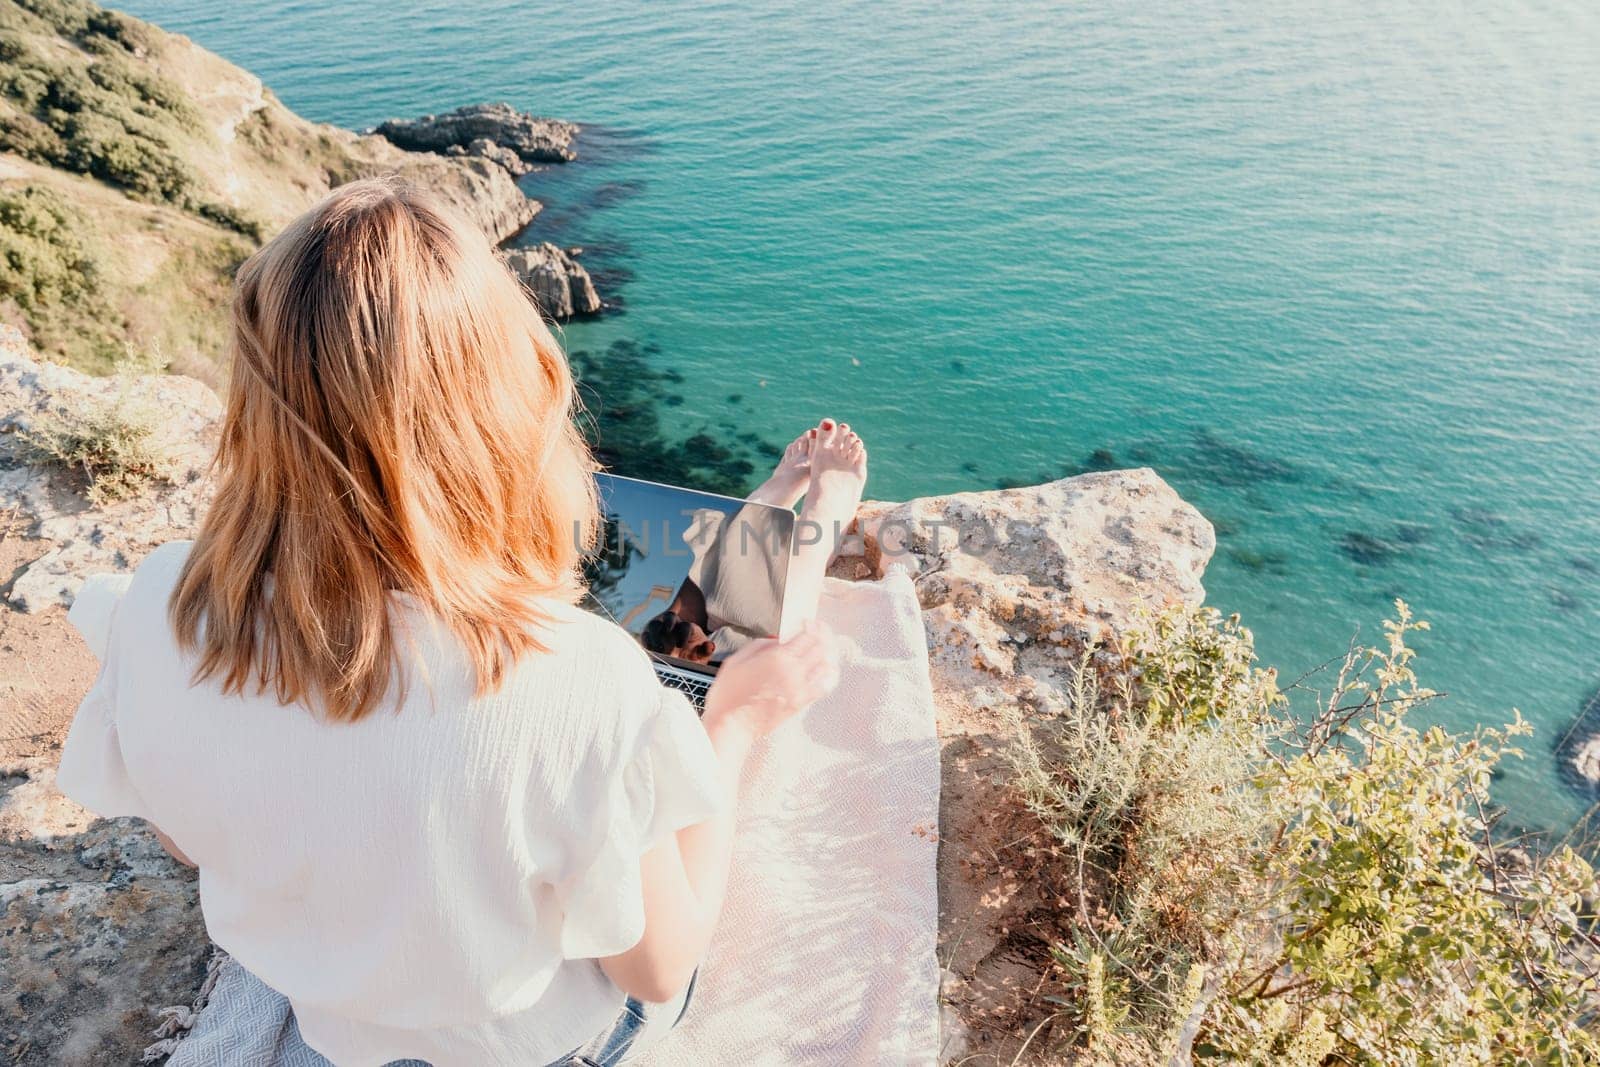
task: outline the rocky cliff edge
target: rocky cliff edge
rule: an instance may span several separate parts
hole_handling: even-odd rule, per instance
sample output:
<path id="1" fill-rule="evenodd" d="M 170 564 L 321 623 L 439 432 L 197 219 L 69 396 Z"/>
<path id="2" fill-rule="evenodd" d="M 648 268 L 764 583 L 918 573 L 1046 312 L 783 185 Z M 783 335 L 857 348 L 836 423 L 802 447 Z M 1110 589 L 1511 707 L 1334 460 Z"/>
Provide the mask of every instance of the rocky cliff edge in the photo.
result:
<path id="1" fill-rule="evenodd" d="M 203 977 L 209 952 L 192 875 L 169 861 L 137 820 L 99 820 L 54 791 L 53 772 L 72 712 L 93 677 L 96 664 L 66 622 L 64 610 L 86 574 L 130 569 L 163 541 L 191 536 L 212 490 L 206 472 L 221 406 L 207 386 L 178 376 L 96 379 L 38 360 L 16 330 L 0 326 L 0 914 L 0 968 L 18 995 L 0 1001 L 0 1033 L 8 1035 L 12 1063 L 126 1064 L 150 1042 L 160 1006 L 188 1003 Z M 1215 544 L 1211 525 L 1151 470 L 1088 474 L 1033 487 L 862 505 L 859 536 L 833 569 L 840 578 L 866 578 L 896 559 L 913 568 L 927 631 L 941 734 L 943 794 L 940 825 L 941 961 L 946 967 L 947 1060 L 982 1054 L 991 1035 L 984 1027 L 1030 979 L 1007 950 L 1008 918 L 1022 913 L 1035 889 L 991 862 L 1005 786 L 1003 753 L 1014 716 L 1048 714 L 1061 700 L 1070 672 L 1096 648 L 1111 648 L 1144 608 L 1203 599 L 1201 576 Z M 133 499 L 91 507 L 81 473 L 41 464 L 23 438 L 52 412 L 131 398 L 160 406 L 169 477 Z"/>

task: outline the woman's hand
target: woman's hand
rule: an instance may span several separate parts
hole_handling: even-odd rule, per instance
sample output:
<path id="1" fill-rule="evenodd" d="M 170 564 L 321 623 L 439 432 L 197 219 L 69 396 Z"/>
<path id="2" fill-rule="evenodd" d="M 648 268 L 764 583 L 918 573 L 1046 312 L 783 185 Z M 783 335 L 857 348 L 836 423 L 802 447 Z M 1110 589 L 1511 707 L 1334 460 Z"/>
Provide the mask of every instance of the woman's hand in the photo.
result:
<path id="1" fill-rule="evenodd" d="M 749 731 L 752 736 L 763 736 L 813 702 L 833 691 L 839 680 L 838 654 L 834 636 L 823 623 L 812 621 L 787 641 L 768 639 L 755 641 L 728 658 L 721 666 L 706 698 L 704 721 L 708 729 L 730 724 Z"/>

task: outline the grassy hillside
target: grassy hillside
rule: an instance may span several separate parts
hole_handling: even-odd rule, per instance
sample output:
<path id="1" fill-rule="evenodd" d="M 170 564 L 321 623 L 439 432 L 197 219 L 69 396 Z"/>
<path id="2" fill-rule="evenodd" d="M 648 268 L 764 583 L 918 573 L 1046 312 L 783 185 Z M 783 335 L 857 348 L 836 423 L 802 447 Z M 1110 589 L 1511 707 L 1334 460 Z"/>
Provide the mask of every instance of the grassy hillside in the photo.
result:
<path id="1" fill-rule="evenodd" d="M 180 371 L 215 381 L 229 280 L 236 265 L 264 238 L 337 184 L 368 174 L 399 172 L 455 201 L 500 238 L 514 225 L 522 199 L 507 174 L 482 161 L 459 161 L 401 151 L 385 141 L 306 121 L 287 109 L 253 76 L 175 34 L 83 0 L 0 0 L 0 318 L 22 324 L 47 356 L 93 371 L 104 371 L 126 346 L 159 351 Z"/>

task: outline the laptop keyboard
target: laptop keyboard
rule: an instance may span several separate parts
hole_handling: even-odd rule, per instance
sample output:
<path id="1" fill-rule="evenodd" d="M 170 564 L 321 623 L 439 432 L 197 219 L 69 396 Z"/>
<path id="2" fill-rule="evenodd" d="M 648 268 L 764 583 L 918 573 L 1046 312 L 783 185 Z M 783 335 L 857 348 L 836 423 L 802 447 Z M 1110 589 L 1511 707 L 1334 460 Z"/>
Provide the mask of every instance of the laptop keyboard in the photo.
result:
<path id="1" fill-rule="evenodd" d="M 710 687 L 710 679 L 685 674 L 657 665 L 656 672 L 663 685 L 683 692 L 699 712 L 704 710 L 705 697 Z"/>

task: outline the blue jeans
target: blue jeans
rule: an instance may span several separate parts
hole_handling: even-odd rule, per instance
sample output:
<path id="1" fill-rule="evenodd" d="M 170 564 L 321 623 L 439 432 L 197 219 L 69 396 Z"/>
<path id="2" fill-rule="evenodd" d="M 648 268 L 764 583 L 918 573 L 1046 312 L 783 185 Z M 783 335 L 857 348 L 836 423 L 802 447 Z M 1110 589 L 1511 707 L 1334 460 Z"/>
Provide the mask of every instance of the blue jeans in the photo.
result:
<path id="1" fill-rule="evenodd" d="M 686 1012 L 694 990 L 696 974 L 678 999 L 664 1004 L 647 1004 L 630 997 L 626 1001 L 622 1011 L 610 1027 L 551 1067 L 610 1067 L 626 1063 L 634 1052 L 640 1051 L 677 1025 Z"/>
<path id="2" fill-rule="evenodd" d="M 288 1000 L 266 985 L 231 958 L 222 965 L 208 1005 L 185 1038 L 172 1051 L 166 1067 L 331 1067 L 328 1060 L 304 1043 Z M 614 1021 L 583 1045 L 548 1067 L 615 1067 L 624 1064 L 679 1023 L 687 1008 L 697 980 L 693 976 L 683 994 L 666 1004 L 647 1004 L 629 997 Z M 430 1067 L 421 1060 L 394 1061 L 386 1067 Z"/>
<path id="3" fill-rule="evenodd" d="M 686 1012 L 693 994 L 697 971 L 679 998 L 663 1004 L 649 1004 L 628 996 L 618 1017 L 606 1028 L 587 1043 L 547 1067 L 615 1067 L 632 1059 L 634 1053 L 640 1052 L 676 1026 Z M 390 1062 L 386 1067 L 430 1067 L 417 1059 Z"/>

